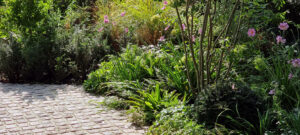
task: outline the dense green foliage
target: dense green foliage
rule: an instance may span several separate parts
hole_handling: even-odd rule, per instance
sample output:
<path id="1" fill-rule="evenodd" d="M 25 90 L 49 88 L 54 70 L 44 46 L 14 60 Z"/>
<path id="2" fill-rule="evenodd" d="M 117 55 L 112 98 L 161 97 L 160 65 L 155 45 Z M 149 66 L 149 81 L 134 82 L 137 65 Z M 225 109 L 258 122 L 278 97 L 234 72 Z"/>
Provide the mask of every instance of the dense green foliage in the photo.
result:
<path id="1" fill-rule="evenodd" d="M 300 134 L 300 119 L 299 115 L 300 95 L 300 48 L 299 2 L 284 0 L 220 0 L 216 1 L 176 0 L 4 0 L 0 1 L 0 80 L 11 82 L 29 82 L 60 83 L 84 82 L 83 87 L 87 92 L 114 97 L 109 97 L 99 104 L 112 109 L 127 109 L 133 123 L 139 126 L 150 125 L 148 133 L 156 135 L 189 134 L 193 135 L 204 134 L 256 134 L 260 135 L 271 134 Z"/>
<path id="2" fill-rule="evenodd" d="M 67 16 L 62 16 L 61 12 L 54 7 L 54 3 L 50 0 L 46 1 L 30 0 L 8 0 L 4 2 L 6 6 L 1 10 L 1 14 L 3 17 L 1 28 L 2 40 L 0 47 L 3 52 L 0 59 L 3 65 L 0 72 L 12 82 L 24 81 L 45 82 L 76 82 L 85 79 L 87 73 L 96 68 L 98 63 L 103 60 L 106 53 L 111 53 L 110 48 L 106 43 L 105 39 L 102 35 L 97 33 L 97 29 L 92 26 L 88 26 L 84 23 L 89 20 L 83 20 L 79 23 L 75 22 L 83 16 L 79 14 L 85 13 L 86 17 L 90 13 L 82 11 L 79 7 L 71 3 L 66 12 Z M 71 23 L 72 27 L 63 26 L 65 22 Z M 8 60 L 13 59 L 14 61 Z"/>

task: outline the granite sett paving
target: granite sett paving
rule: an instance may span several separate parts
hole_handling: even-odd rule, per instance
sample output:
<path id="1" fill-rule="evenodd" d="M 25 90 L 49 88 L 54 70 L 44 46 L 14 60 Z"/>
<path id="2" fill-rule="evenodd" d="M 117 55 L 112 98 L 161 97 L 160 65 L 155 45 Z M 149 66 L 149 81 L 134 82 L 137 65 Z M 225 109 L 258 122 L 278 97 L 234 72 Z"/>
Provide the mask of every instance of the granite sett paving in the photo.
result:
<path id="1" fill-rule="evenodd" d="M 145 130 L 140 128 L 134 127 L 128 120 L 122 111 L 109 110 L 104 107 L 100 107 L 90 103 L 93 101 L 103 101 L 103 97 L 94 96 L 85 92 L 81 85 L 58 85 L 36 84 L 14 84 L 0 83 L 0 135 L 57 135 L 55 134 L 64 135 L 141 135 L 145 134 Z"/>

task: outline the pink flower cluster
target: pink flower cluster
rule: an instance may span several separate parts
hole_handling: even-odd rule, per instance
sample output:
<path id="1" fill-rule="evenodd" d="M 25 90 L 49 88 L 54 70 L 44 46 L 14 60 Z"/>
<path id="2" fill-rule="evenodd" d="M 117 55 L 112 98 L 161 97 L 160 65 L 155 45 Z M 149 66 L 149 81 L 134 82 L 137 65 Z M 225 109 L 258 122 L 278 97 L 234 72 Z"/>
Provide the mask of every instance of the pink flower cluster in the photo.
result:
<path id="1" fill-rule="evenodd" d="M 286 39 L 280 36 L 277 36 L 276 38 L 277 44 L 281 44 L 279 43 L 285 44 L 286 43 Z"/>
<path id="2" fill-rule="evenodd" d="M 250 37 L 254 37 L 256 33 L 256 32 L 254 28 L 250 28 L 249 30 L 248 28 L 248 36 Z"/>
<path id="3" fill-rule="evenodd" d="M 107 23 L 105 24 L 109 23 L 109 20 L 107 15 L 105 15 L 104 18 L 104 23 Z"/>
<path id="4" fill-rule="evenodd" d="M 289 27 L 288 23 L 284 22 L 282 23 L 280 23 L 278 27 L 280 30 L 286 31 Z"/>
<path id="5" fill-rule="evenodd" d="M 299 69 L 300 65 L 300 58 L 296 58 L 298 59 L 294 59 L 288 62 L 291 64 L 292 64 L 293 67 L 298 67 Z"/>
<path id="6" fill-rule="evenodd" d="M 124 17 L 126 13 L 125 11 L 121 13 L 121 17 Z"/>

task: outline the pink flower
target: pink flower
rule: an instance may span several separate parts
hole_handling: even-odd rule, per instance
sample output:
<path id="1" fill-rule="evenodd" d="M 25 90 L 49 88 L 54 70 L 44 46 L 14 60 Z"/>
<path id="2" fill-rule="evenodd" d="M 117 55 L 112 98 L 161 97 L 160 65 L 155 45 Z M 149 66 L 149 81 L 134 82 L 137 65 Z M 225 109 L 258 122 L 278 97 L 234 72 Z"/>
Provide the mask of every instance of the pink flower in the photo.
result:
<path id="1" fill-rule="evenodd" d="M 170 25 L 169 25 L 163 30 L 167 31 L 170 27 Z"/>
<path id="2" fill-rule="evenodd" d="M 192 35 L 192 42 L 195 42 L 195 37 L 196 36 Z"/>
<path id="3" fill-rule="evenodd" d="M 270 90 L 268 94 L 270 95 L 274 95 L 275 93 L 275 89 L 271 90 Z"/>
<path id="4" fill-rule="evenodd" d="M 107 23 L 105 24 L 109 23 L 109 19 L 104 19 L 104 23 Z"/>
<path id="5" fill-rule="evenodd" d="M 125 33 L 128 33 L 129 29 L 127 28 L 124 29 Z"/>
<path id="6" fill-rule="evenodd" d="M 108 15 L 105 15 L 104 18 L 104 23 L 107 23 L 105 24 L 109 23 Z"/>
<path id="7" fill-rule="evenodd" d="M 288 78 L 290 81 L 293 77 L 293 74 L 291 72 L 288 76 Z"/>
<path id="8" fill-rule="evenodd" d="M 198 31 L 198 32 L 201 36 L 202 32 L 202 28 L 201 27 Z"/>
<path id="9" fill-rule="evenodd" d="M 292 66 L 296 68 L 299 67 L 300 67 L 300 58 L 296 58 L 298 59 L 293 59 L 290 61 L 289 62 L 291 65 L 292 63 Z"/>
<path id="10" fill-rule="evenodd" d="M 254 37 L 256 33 L 256 32 L 254 28 L 250 28 L 249 30 L 248 28 L 248 36 L 250 37 Z"/>
<path id="11" fill-rule="evenodd" d="M 161 36 L 159 40 L 159 41 L 163 42 L 161 41 L 165 41 L 165 37 L 163 36 Z"/>
<path id="12" fill-rule="evenodd" d="M 164 6 L 160 9 L 163 10 L 167 7 Z"/>
<path id="13" fill-rule="evenodd" d="M 104 19 L 108 19 L 108 15 L 106 15 L 105 14 Z"/>
<path id="14" fill-rule="evenodd" d="M 112 22 L 112 25 L 115 26 L 116 24 L 116 22 Z"/>
<path id="15" fill-rule="evenodd" d="M 121 13 L 121 17 L 124 17 L 126 13 L 125 11 Z"/>
<path id="16" fill-rule="evenodd" d="M 282 38 L 284 37 L 278 36 L 276 37 L 277 43 L 277 44 L 281 44 L 279 43 L 285 44 L 286 43 L 286 39 Z"/>
<path id="17" fill-rule="evenodd" d="M 284 22 L 282 24 L 281 22 L 279 26 L 278 27 L 279 29 L 284 31 L 288 29 L 289 27 L 288 23 Z"/>
<path id="18" fill-rule="evenodd" d="M 186 28 L 185 24 L 182 24 L 182 28 L 184 32 Z"/>
<path id="19" fill-rule="evenodd" d="M 98 32 L 102 32 L 104 28 L 102 27 L 98 29 Z"/>
<path id="20" fill-rule="evenodd" d="M 165 0 L 163 3 L 165 6 L 169 3 Z"/>

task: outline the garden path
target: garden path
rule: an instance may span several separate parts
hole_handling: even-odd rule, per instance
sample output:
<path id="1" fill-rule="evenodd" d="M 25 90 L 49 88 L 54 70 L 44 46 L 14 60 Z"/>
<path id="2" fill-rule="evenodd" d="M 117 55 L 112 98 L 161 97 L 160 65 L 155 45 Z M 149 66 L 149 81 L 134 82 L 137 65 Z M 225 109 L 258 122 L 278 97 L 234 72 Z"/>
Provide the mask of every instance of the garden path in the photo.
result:
<path id="1" fill-rule="evenodd" d="M 109 110 L 103 107 L 98 107 L 90 101 L 102 101 L 104 97 L 97 97 L 84 92 L 82 86 L 68 85 L 56 85 L 26 84 L 10 84 L 0 83 L 0 135 L 7 134 L 11 135 L 26 134 L 60 134 L 77 135 L 81 134 L 110 135 L 139 135 L 144 134 L 144 130 L 134 127 L 131 123 L 127 122 L 127 118 L 122 111 Z"/>

